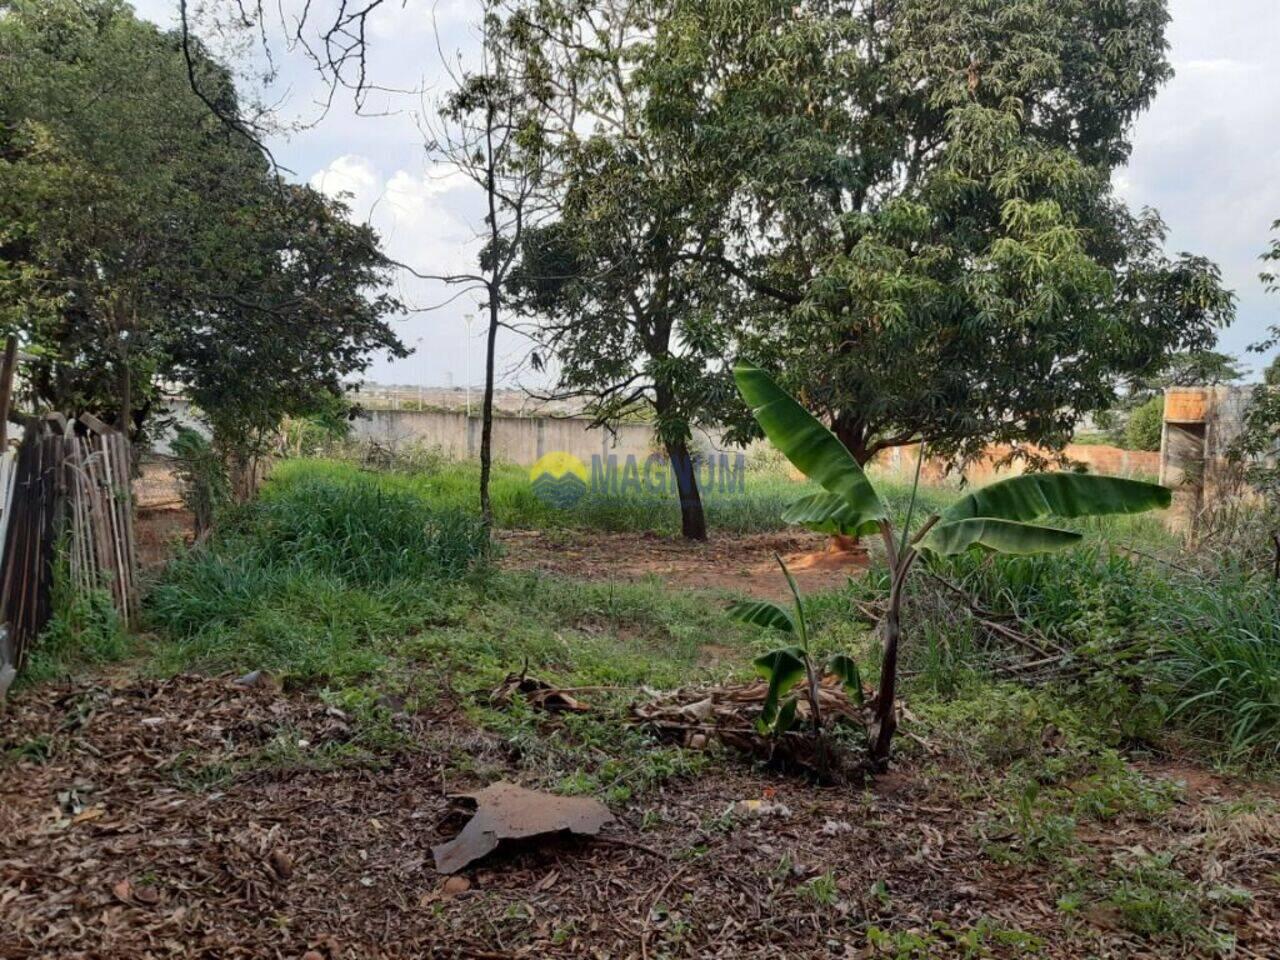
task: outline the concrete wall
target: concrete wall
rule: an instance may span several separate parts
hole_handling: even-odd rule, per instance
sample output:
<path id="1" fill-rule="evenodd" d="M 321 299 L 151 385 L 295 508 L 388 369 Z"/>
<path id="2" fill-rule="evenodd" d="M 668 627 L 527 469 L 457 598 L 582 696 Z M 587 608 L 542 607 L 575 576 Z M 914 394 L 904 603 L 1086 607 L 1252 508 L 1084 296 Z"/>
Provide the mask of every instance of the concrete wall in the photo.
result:
<path id="1" fill-rule="evenodd" d="M 617 456 L 621 461 L 631 454 L 641 461 L 658 449 L 649 424 L 620 424 L 614 433 L 598 428 L 592 430 L 589 420 L 580 418 L 528 418 L 495 416 L 493 423 L 493 450 L 495 458 L 529 467 L 545 454 L 554 451 L 566 452 L 589 464 L 593 456 Z M 479 416 L 467 417 L 465 413 L 401 410 L 369 410 L 352 424 L 354 437 L 392 447 L 407 444 L 418 444 L 437 449 L 450 458 L 474 458 L 478 456 L 482 425 Z M 694 448 L 701 452 L 718 452 L 730 449 L 706 431 L 695 431 Z"/>
<path id="2" fill-rule="evenodd" d="M 1064 453 L 1070 460 L 1084 464 L 1089 473 L 1147 479 L 1155 478 L 1160 469 L 1160 456 L 1157 452 L 1133 451 L 1107 445 L 1073 444 L 1066 447 Z M 968 465 L 963 474 L 971 486 L 981 486 L 999 479 L 1024 473 L 1026 467 L 1021 461 L 1010 464 L 1000 464 L 1010 451 L 1008 446 L 993 446 L 978 460 Z M 917 447 L 912 446 L 891 449 L 880 454 L 872 463 L 900 477 L 909 477 L 915 470 Z M 941 484 L 960 481 L 957 476 L 946 474 L 942 463 L 926 461 L 921 473 L 927 482 Z"/>
<path id="3" fill-rule="evenodd" d="M 1226 457 L 1231 445 L 1243 429 L 1244 415 L 1256 385 L 1173 388 L 1166 391 L 1162 433 L 1160 482 L 1175 487 L 1188 483 L 1212 486 L 1217 478 L 1226 468 Z"/>

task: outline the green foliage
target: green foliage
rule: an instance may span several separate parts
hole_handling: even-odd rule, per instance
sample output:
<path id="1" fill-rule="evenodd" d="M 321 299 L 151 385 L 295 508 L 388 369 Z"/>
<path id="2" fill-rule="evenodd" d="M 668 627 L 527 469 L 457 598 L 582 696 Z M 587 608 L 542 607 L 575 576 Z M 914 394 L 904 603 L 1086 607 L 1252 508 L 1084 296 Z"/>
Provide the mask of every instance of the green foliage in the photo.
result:
<path id="1" fill-rule="evenodd" d="M 1201 257 L 1163 253 L 1165 229 L 1157 214 L 1130 212 L 1112 190 L 1110 174 L 1128 157 L 1131 125 L 1167 78 L 1164 1 L 1101 5 L 1090 0 L 1028 0 L 994 12 L 987 0 L 931 0 L 813 7 L 762 0 L 725 4 L 678 0 L 667 9 L 644 63 L 654 127 L 683 143 L 682 165 L 693 172 L 719 221 L 693 260 L 722 270 L 739 331 L 738 350 L 771 370 L 826 421 L 860 464 L 880 449 L 925 439 L 936 456 L 972 456 L 990 442 L 1065 444 L 1081 413 L 1112 406 L 1119 381 L 1157 371 L 1174 352 L 1209 348 L 1234 307 L 1214 265 Z"/>
<path id="2" fill-rule="evenodd" d="M 568 0 L 515 5 L 520 50 L 534 64 L 524 85 L 559 118 L 541 128 L 530 152 L 548 151 L 557 170 L 544 192 L 556 216 L 526 235 L 512 283 L 523 311 L 536 319 L 539 364 L 555 358 L 555 395 L 582 398 L 600 424 L 639 419 L 649 421 L 674 464 L 683 463 L 696 426 L 718 423 L 720 408 L 733 394 L 722 360 L 731 348 L 738 317 L 722 308 L 727 288 L 718 269 L 698 259 L 729 189 L 687 163 L 687 135 L 664 128 L 652 105 L 655 95 L 647 65 L 659 54 L 658 27 L 672 11 L 670 3 L 599 4 L 588 10 Z M 685 509 L 684 535 L 702 536 L 697 492 L 679 472 Z"/>
<path id="3" fill-rule="evenodd" d="M 919 547 L 941 556 L 953 555 L 977 546 L 989 551 L 1006 554 L 1026 554 L 1047 553 L 1072 547 L 1081 541 L 1082 535 L 1073 531 L 1021 523 L 993 517 L 980 517 L 939 523 L 930 530 Z"/>
<path id="4" fill-rule="evenodd" d="M 1002 554 L 1050 553 L 1078 542 L 1082 535 L 1074 531 L 1024 524 L 1018 520 L 1062 513 L 1067 519 L 1111 514 L 1137 513 L 1170 503 L 1170 493 L 1159 486 L 1136 481 L 1061 475 L 1014 477 L 962 498 L 926 520 L 911 539 L 911 522 L 919 484 L 918 470 L 899 540 L 881 501 L 855 459 L 842 443 L 756 366 L 739 363 L 734 372 L 744 397 L 769 440 L 803 472 L 845 503 L 854 524 L 873 521 L 882 529 L 890 572 L 889 596 L 882 627 L 885 639 L 871 756 L 876 767 L 887 763 L 896 722 L 895 690 L 904 586 L 920 551 L 942 556 L 963 553 L 975 545 Z M 796 602 L 798 624 L 805 654 L 809 648 L 802 605 L 793 579 L 782 564 Z M 816 696 L 811 694 L 816 733 L 822 733 Z M 814 687 L 813 670 L 809 665 L 810 685 Z"/>
<path id="5" fill-rule="evenodd" d="M 767 437 L 793 465 L 838 501 L 835 505 L 823 500 L 821 513 L 830 517 L 834 505 L 840 526 L 852 532 L 873 532 L 887 515 L 883 505 L 858 463 L 842 443 L 759 368 L 749 363 L 739 363 L 734 370 L 734 376 L 744 400 Z M 816 506 L 811 498 L 807 503 Z"/>
<path id="6" fill-rule="evenodd" d="M 179 427 L 171 444 L 171 451 L 174 458 L 174 471 L 184 504 L 194 517 L 195 534 L 198 538 L 211 529 L 217 517 L 231 503 L 231 487 L 224 461 L 214 450 L 206 438 L 196 430 L 186 427 Z"/>
<path id="7" fill-rule="evenodd" d="M 826 667 L 827 672 L 837 677 L 846 691 L 853 699 L 855 703 L 862 705 L 864 698 L 860 669 L 856 661 L 846 654 L 835 654 L 829 660 Z"/>
<path id="8" fill-rule="evenodd" d="M 1132 514 L 1169 506 L 1172 494 L 1167 488 L 1130 479 L 1070 473 L 1024 475 L 1001 481 L 961 498 L 941 514 L 941 520 L 922 541 L 921 547 L 940 555 L 954 555 L 976 544 L 997 553 L 1024 554 L 1053 552 L 1077 544 L 1083 537 L 1077 532 L 1019 522 L 1047 516 L 1073 518 L 1121 513 Z"/>
<path id="9" fill-rule="evenodd" d="M 492 497 L 496 523 L 499 527 L 556 531 L 588 529 L 612 532 L 652 532 L 667 535 L 680 532 L 680 507 L 677 492 L 629 492 L 590 491 L 569 509 L 551 506 L 534 494 L 527 469 L 500 461 L 493 466 Z M 810 483 L 798 483 L 773 464 L 752 465 L 749 461 L 742 491 L 721 492 L 709 486 L 702 491 L 709 528 L 731 534 L 750 534 L 785 529 L 780 516 L 797 495 L 814 489 Z M 415 493 L 443 507 L 472 511 L 479 466 L 472 461 L 447 461 L 436 453 L 409 448 L 384 462 L 380 457 L 377 465 L 391 468 L 380 472 L 379 482 L 386 488 Z M 275 474 L 288 477 L 319 476 L 345 480 L 359 477 L 364 472 L 355 462 L 292 460 L 277 465 Z M 898 495 L 901 484 L 881 484 L 888 494 Z"/>
<path id="10" fill-rule="evenodd" d="M 72 596 L 62 580 L 55 587 L 53 616 L 34 644 L 21 676 L 23 683 L 35 683 L 60 677 L 79 669 L 119 660 L 130 651 L 131 641 L 107 591 L 98 589 L 86 595 Z"/>
<path id="11" fill-rule="evenodd" d="M 808 667 L 806 651 L 798 647 L 778 648 L 756 658 L 753 662 L 756 672 L 767 681 L 768 687 L 758 724 L 761 730 L 779 735 L 787 732 L 794 721 L 797 701 L 793 698 L 781 700 L 796 684 L 806 677 Z M 730 616 L 734 613 L 731 607 Z"/>
<path id="12" fill-rule="evenodd" d="M 1159 485 L 1123 478 L 1071 473 L 1025 474 L 997 482 L 960 498 L 940 515 L 947 521 L 980 517 L 998 517 L 1009 520 L 1024 521 L 1050 516 L 1069 519 L 1122 513 L 1135 514 L 1168 507 L 1171 502 L 1172 492 Z"/>
<path id="13" fill-rule="evenodd" d="M 729 605 L 728 614 L 736 620 L 756 626 L 770 628 L 790 634 L 797 631 L 796 624 L 790 613 L 780 606 L 770 601 L 740 601 Z"/>
<path id="14" fill-rule="evenodd" d="M 1158 395 L 1135 407 L 1130 413 L 1124 429 L 1125 446 L 1130 449 L 1146 451 L 1155 451 L 1160 449 L 1164 411 L 1164 399 L 1162 395 Z"/>
<path id="15" fill-rule="evenodd" d="M 1153 556 L 1169 554 L 1176 546 L 1166 532 L 1141 525 L 1138 517 L 1114 517 L 1077 524 L 1103 541 L 1066 554 L 1027 557 L 963 555 L 947 559 L 941 572 L 995 616 L 1014 615 L 1069 653 L 1080 672 L 1062 689 L 1091 713 L 1100 729 L 1117 742 L 1150 741 L 1170 736 L 1216 760 L 1274 764 L 1280 725 L 1276 685 L 1280 677 L 1280 599 L 1268 579 L 1244 565 L 1221 564 L 1210 556 L 1203 571 L 1136 557 L 1127 551 L 1133 545 Z M 945 689 L 989 668 L 989 654 L 980 653 L 975 642 L 951 631 L 944 640 L 953 658 L 934 667 L 933 683 Z"/>
<path id="16" fill-rule="evenodd" d="M 264 565 L 300 567 L 360 584 L 374 584 L 395 579 L 457 578 L 486 556 L 488 545 L 475 519 L 455 511 L 433 509 L 411 495 L 383 490 L 375 481 L 369 480 L 341 485 L 319 480 L 269 488 L 258 501 L 241 511 L 229 536 L 242 537 L 255 557 Z"/>
<path id="17" fill-rule="evenodd" d="M 73 414 L 87 409 L 139 436 L 160 405 L 160 381 L 182 382 L 209 419 L 226 451 L 244 454 L 287 413 L 305 413 L 342 392 L 342 377 L 366 369 L 370 350 L 404 351 L 384 321 L 399 305 L 381 291 L 389 275 L 372 230 L 348 222 L 344 207 L 313 190 L 279 180 L 257 148 L 210 110 L 191 83 L 223 114 L 240 122 L 241 110 L 230 71 L 192 40 L 190 70 L 180 37 L 139 19 L 119 0 L 13 0 L 0 20 L 0 224 L 0 312 L 34 358 L 26 367 L 35 401 Z"/>
<path id="18" fill-rule="evenodd" d="M 753 664 L 757 674 L 767 681 L 767 689 L 757 726 L 760 732 L 777 736 L 787 733 L 795 723 L 799 702 L 798 695 L 783 699 L 802 679 L 807 684 L 804 694 L 809 704 L 813 734 L 821 764 L 828 760 L 824 738 L 828 734 L 818 693 L 821 671 L 815 662 L 808 619 L 798 586 L 779 555 L 777 560 L 793 597 L 794 615 L 770 601 L 738 602 L 730 605 L 727 612 L 731 618 L 739 622 L 781 631 L 799 638 L 800 645 L 774 649 L 755 658 Z M 855 702 L 861 705 L 863 701 L 860 672 L 855 659 L 845 654 L 836 654 L 829 659 L 826 670 L 837 677 Z M 823 768 L 817 772 L 824 776 L 827 771 Z"/>

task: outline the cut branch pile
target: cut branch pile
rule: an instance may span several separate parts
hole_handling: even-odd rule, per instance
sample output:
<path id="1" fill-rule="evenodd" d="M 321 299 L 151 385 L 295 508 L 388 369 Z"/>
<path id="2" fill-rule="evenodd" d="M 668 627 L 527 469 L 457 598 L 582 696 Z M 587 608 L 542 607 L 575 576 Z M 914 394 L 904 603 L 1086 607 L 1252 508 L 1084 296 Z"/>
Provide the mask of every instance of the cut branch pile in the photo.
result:
<path id="1" fill-rule="evenodd" d="M 797 767 L 811 773 L 824 772 L 824 764 L 830 767 L 829 744 L 815 739 L 811 731 L 811 708 L 806 697 L 800 697 L 797 704 L 797 720 L 793 729 L 779 736 L 761 733 L 757 727 L 769 686 L 763 680 L 708 688 L 685 688 L 659 695 L 650 701 L 633 705 L 632 716 L 662 738 L 690 749 L 707 749 L 715 742 L 783 767 Z M 818 697 L 825 725 L 847 724 L 857 729 L 866 729 L 875 708 L 875 698 L 868 693 L 863 705 L 855 704 L 836 677 L 827 676 L 818 684 Z"/>

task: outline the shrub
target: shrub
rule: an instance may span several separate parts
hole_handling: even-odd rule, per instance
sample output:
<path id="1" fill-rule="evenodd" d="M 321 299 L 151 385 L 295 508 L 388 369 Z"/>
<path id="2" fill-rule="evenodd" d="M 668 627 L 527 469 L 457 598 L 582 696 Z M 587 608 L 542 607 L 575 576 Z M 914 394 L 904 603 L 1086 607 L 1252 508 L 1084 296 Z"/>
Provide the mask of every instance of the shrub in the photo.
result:
<path id="1" fill-rule="evenodd" d="M 188 427 L 179 427 L 172 445 L 175 462 L 175 472 L 182 500 L 193 515 L 195 536 L 199 538 L 209 531 L 217 517 L 231 501 L 231 486 L 225 465 L 206 438 L 195 430 Z"/>
<path id="2" fill-rule="evenodd" d="M 1147 451 L 1156 451 L 1160 449 L 1163 418 L 1164 399 L 1158 395 L 1136 407 L 1131 412 L 1125 428 L 1125 444 L 1129 449 Z"/>

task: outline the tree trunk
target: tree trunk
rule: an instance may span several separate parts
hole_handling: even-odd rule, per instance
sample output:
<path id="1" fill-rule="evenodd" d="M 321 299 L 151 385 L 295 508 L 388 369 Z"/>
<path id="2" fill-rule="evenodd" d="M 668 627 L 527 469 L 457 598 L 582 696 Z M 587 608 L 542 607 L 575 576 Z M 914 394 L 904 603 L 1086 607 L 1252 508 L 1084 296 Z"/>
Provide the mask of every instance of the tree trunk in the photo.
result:
<path id="1" fill-rule="evenodd" d="M 860 467 L 865 467 L 873 455 L 867 451 L 867 437 L 861 424 L 836 417 L 832 424 L 832 432 L 849 451 Z"/>
<path id="2" fill-rule="evenodd" d="M 896 730 L 896 684 L 899 646 L 901 634 L 901 609 L 903 588 L 915 555 L 909 546 L 893 571 L 893 580 L 884 623 L 884 648 L 875 717 L 875 737 L 871 747 L 871 760 L 876 772 L 883 771 L 887 766 L 891 754 L 892 740 Z"/>
<path id="3" fill-rule="evenodd" d="M 667 442 L 666 447 L 676 480 L 680 503 L 682 534 L 687 540 L 703 541 L 707 540 L 707 530 L 703 506 L 697 484 L 696 465 L 688 450 L 687 441 Z"/>
<path id="4" fill-rule="evenodd" d="M 127 346 L 121 348 L 121 363 L 119 428 L 127 440 L 131 438 L 130 426 L 133 418 L 132 401 L 132 385 L 131 368 L 128 356 Z"/>
<path id="5" fill-rule="evenodd" d="M 493 518 L 490 491 L 490 479 L 492 459 L 492 434 L 495 354 L 496 338 L 499 322 L 498 290 L 492 286 L 489 292 L 489 324 L 487 334 L 485 376 L 485 386 L 482 407 L 482 430 L 480 450 L 480 494 L 482 521 L 487 532 L 493 528 Z"/>

